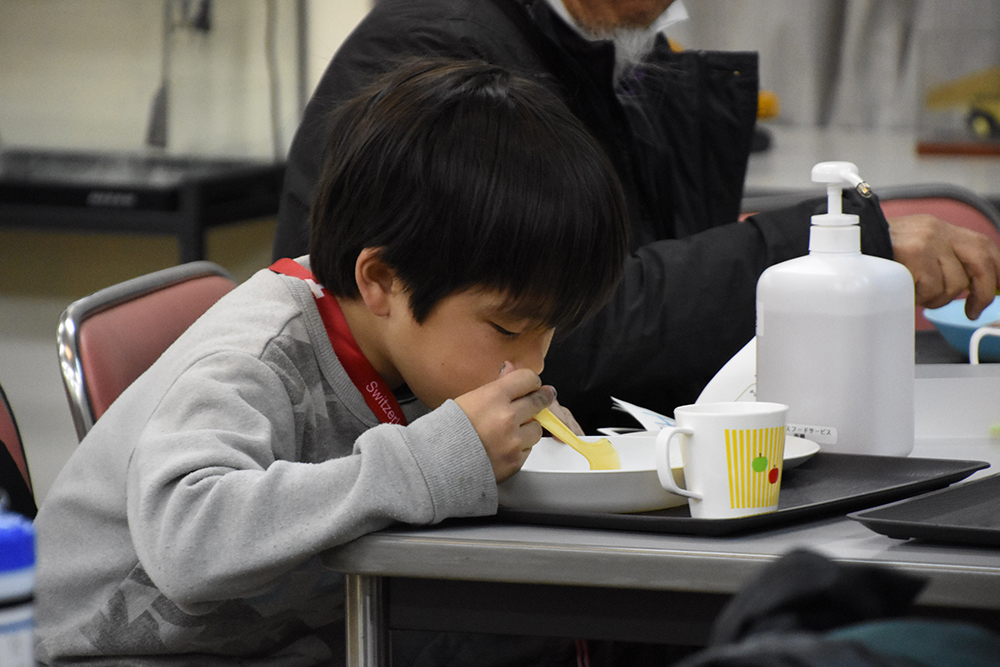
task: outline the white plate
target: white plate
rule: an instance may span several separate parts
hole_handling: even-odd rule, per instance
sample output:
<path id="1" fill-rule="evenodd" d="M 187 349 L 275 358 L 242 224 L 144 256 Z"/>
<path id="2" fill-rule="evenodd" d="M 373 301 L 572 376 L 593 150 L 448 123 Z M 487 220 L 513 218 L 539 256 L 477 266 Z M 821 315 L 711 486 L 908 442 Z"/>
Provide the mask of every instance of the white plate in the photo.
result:
<path id="1" fill-rule="evenodd" d="M 620 470 L 591 471 L 584 457 L 554 438 L 543 438 L 537 443 L 520 471 L 498 486 L 500 504 L 510 508 L 584 512 L 638 512 L 669 508 L 686 504 L 686 499 L 666 491 L 660 484 L 657 475 L 654 456 L 656 435 L 647 431 L 608 437 L 618 451 L 622 466 Z M 805 461 L 820 449 L 816 443 L 800 438 L 787 438 L 784 465 L 787 470 Z M 679 463 L 673 470 L 677 484 L 683 484 L 683 471 Z M 584 440 L 595 440 L 606 436 L 585 436 Z M 671 460 L 680 461 L 679 453 Z"/>
<path id="2" fill-rule="evenodd" d="M 795 467 L 803 463 L 815 454 L 820 451 L 820 446 L 815 442 L 811 440 L 799 437 L 786 437 L 783 464 L 783 469 L 787 470 Z"/>

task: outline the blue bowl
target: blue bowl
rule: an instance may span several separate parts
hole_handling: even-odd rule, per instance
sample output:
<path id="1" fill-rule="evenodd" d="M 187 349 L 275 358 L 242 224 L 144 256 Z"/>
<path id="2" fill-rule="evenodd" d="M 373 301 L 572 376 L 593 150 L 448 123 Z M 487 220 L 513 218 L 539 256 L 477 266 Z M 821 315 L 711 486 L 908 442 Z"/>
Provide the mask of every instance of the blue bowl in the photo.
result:
<path id="1" fill-rule="evenodd" d="M 982 312 L 977 320 L 971 320 L 964 314 L 965 299 L 956 300 L 941 308 L 924 310 L 924 315 L 938 330 L 952 347 L 968 356 L 970 339 L 976 329 L 1000 320 L 1000 296 Z M 988 336 L 981 340 L 979 350 L 979 361 L 1000 361 L 1000 337 Z"/>

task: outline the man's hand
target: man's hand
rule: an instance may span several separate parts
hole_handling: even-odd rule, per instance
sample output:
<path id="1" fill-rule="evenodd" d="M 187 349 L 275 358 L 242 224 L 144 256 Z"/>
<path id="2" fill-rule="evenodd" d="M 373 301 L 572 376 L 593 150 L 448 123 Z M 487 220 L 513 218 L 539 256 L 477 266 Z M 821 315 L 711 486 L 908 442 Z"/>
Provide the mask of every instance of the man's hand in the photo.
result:
<path id="1" fill-rule="evenodd" d="M 498 483 L 508 478 L 520 469 L 534 444 L 542 437 L 542 428 L 532 417 L 542 409 L 549 406 L 555 398 L 555 390 L 550 386 L 543 386 L 538 375 L 529 369 L 514 369 L 508 361 L 504 366 L 498 379 L 454 399 L 467 416 L 479 435 L 490 461 Z"/>
<path id="2" fill-rule="evenodd" d="M 895 259 L 904 265 L 913 274 L 917 305 L 932 308 L 944 306 L 968 290 L 969 294 L 966 301 L 966 316 L 975 320 L 994 299 L 1000 283 L 1000 248 L 985 235 L 941 220 L 931 215 L 919 214 L 897 217 L 888 219 Z"/>

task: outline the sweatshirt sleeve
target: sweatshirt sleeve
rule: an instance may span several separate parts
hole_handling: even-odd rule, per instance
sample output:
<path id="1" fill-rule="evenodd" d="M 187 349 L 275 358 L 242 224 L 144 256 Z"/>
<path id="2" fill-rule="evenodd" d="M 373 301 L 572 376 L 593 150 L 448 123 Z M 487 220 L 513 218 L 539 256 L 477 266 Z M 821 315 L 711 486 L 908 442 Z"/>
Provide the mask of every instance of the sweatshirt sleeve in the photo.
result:
<path id="1" fill-rule="evenodd" d="M 486 515 L 496 512 L 497 498 L 493 473 L 474 428 L 459 407 L 450 401 L 406 427 L 383 425 L 364 431 L 344 456 L 315 463 L 297 462 L 302 452 L 289 395 L 275 371 L 249 354 L 219 353 L 200 360 L 178 378 L 161 402 L 141 435 L 127 469 L 127 513 L 137 555 L 156 586 L 183 608 L 252 594 L 269 586 L 277 577 L 320 552 L 397 521 L 425 525 L 452 516 Z"/>

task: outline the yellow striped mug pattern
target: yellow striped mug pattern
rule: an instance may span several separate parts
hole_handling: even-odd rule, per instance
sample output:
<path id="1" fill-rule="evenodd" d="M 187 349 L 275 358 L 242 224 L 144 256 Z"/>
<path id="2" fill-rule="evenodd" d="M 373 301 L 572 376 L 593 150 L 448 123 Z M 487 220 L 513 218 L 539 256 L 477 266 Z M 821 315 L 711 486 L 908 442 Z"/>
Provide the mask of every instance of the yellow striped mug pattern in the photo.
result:
<path id="1" fill-rule="evenodd" d="M 725 429 L 731 508 L 736 509 L 761 508 L 777 506 L 782 471 L 785 427 L 748 429 Z"/>

